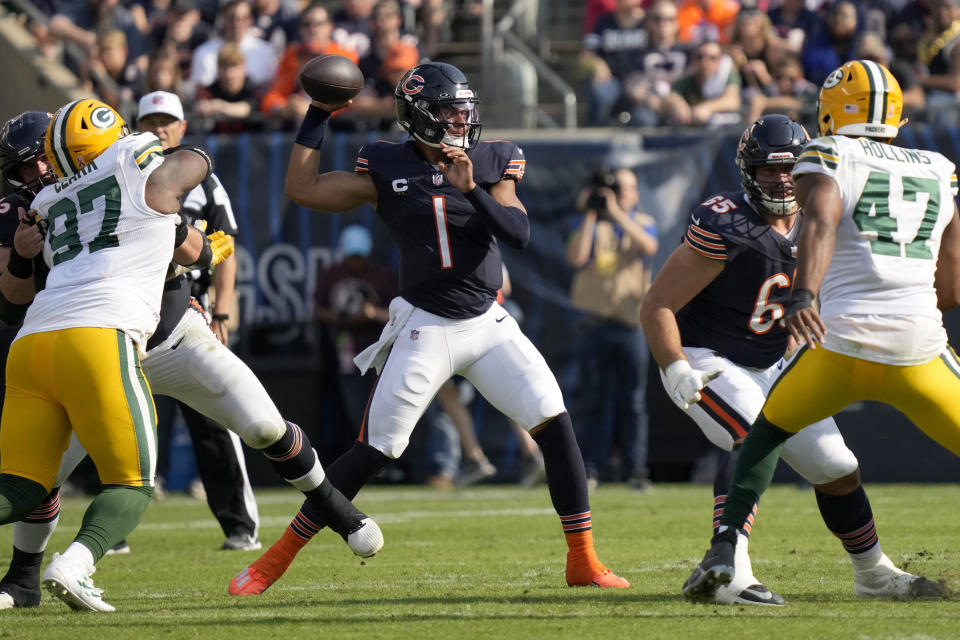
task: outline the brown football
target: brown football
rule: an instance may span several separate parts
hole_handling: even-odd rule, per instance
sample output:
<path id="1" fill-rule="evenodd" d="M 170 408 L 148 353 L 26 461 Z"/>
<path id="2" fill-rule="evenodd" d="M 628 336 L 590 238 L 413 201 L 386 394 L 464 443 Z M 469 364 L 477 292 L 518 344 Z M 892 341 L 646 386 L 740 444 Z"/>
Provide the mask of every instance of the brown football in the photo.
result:
<path id="1" fill-rule="evenodd" d="M 326 54 L 314 58 L 306 63 L 301 70 L 299 76 L 300 83 L 306 93 L 316 101 L 326 104 L 338 104 L 346 102 L 355 96 L 364 87 L 364 78 L 359 68 L 349 59 L 343 56 L 334 54 Z"/>

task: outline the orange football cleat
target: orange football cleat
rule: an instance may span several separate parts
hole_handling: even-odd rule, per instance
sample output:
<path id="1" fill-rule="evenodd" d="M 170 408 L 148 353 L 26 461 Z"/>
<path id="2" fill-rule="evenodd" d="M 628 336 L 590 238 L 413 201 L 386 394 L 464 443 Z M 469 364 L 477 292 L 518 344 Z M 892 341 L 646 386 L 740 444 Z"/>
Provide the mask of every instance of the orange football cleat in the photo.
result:
<path id="1" fill-rule="evenodd" d="M 229 594 L 235 596 L 261 595 L 268 587 L 272 585 L 275 579 L 271 579 L 264 573 L 252 567 L 248 567 L 237 574 L 231 581 L 228 590 Z"/>
<path id="2" fill-rule="evenodd" d="M 629 581 L 616 575 L 602 564 L 595 564 L 584 562 L 578 562 L 568 554 L 565 576 L 568 586 L 594 586 L 600 588 L 626 588 L 630 587 Z"/>

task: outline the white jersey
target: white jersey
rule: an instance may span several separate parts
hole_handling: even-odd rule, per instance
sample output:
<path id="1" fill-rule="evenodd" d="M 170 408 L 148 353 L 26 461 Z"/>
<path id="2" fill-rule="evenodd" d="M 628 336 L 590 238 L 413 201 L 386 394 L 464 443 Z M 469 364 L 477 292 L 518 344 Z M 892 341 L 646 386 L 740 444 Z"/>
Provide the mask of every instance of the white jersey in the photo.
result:
<path id="1" fill-rule="evenodd" d="M 941 354 L 947 342 L 933 284 L 943 230 L 952 219 L 957 183 L 954 164 L 937 152 L 898 148 L 870 139 L 835 136 L 817 138 L 809 143 L 799 157 L 793 172 L 794 177 L 808 173 L 821 173 L 835 180 L 842 195 L 843 212 L 838 227 L 833 257 L 819 293 L 821 317 L 828 328 L 824 346 L 833 351 L 873 361 L 898 365 L 922 364 Z"/>
<path id="2" fill-rule="evenodd" d="M 138 133 L 121 138 L 73 177 L 45 187 L 30 205 L 49 225 L 43 252 L 46 263 L 51 267 L 44 290 L 38 292 L 28 311 L 18 336 L 67 328 L 88 327 L 116 328 L 124 332 L 140 345 L 144 345 L 157 326 L 164 278 L 172 256 L 177 216 L 163 214 L 148 207 L 145 202 L 146 179 L 164 160 L 159 140 L 151 133 Z"/>

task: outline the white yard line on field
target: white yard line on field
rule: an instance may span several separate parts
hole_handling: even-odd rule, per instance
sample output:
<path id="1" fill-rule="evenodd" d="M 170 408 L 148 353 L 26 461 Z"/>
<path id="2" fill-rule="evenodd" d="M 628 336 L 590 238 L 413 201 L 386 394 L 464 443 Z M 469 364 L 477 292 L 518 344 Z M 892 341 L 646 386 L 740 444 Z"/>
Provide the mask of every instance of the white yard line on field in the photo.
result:
<path id="1" fill-rule="evenodd" d="M 438 520 L 446 518 L 468 518 L 510 516 L 532 517 L 554 514 L 554 509 L 547 507 L 529 508 L 437 510 L 415 510 L 386 514 L 369 514 L 379 523 L 399 523 L 411 520 L 430 518 Z M 186 528 L 191 529 L 212 529 L 221 527 L 218 522 L 211 516 L 202 520 L 192 520 L 176 522 L 142 522 L 136 530 L 173 530 Z M 261 519 L 261 526 L 282 526 L 289 523 L 292 517 L 284 517 L 270 516 Z"/>

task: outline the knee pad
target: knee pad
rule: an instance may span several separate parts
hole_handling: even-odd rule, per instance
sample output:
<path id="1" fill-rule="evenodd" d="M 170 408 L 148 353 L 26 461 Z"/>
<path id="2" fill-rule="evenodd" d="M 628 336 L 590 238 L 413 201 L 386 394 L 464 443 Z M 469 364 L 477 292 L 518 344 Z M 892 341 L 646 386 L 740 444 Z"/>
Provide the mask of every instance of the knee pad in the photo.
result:
<path id="1" fill-rule="evenodd" d="M 254 449 L 261 450 L 279 441 L 283 436 L 286 430 L 286 426 L 283 422 L 277 423 L 273 421 L 256 421 L 237 429 L 236 433 L 246 445 Z"/>
<path id="2" fill-rule="evenodd" d="M 859 467 L 857 458 L 846 445 L 832 418 L 809 426 L 786 440 L 781 457 L 803 477 L 813 485 L 825 484 L 842 478 L 854 472 Z"/>

